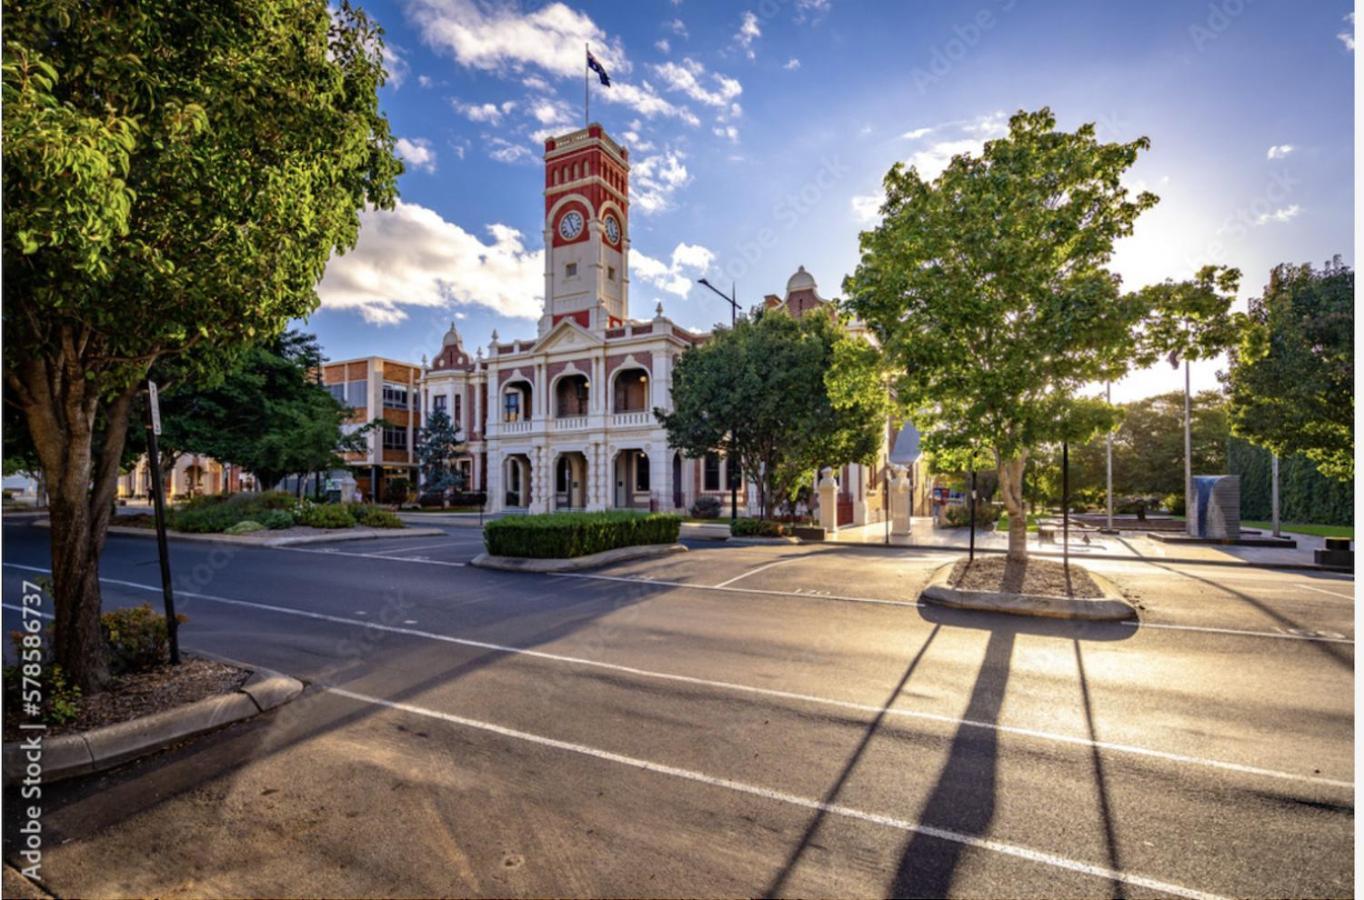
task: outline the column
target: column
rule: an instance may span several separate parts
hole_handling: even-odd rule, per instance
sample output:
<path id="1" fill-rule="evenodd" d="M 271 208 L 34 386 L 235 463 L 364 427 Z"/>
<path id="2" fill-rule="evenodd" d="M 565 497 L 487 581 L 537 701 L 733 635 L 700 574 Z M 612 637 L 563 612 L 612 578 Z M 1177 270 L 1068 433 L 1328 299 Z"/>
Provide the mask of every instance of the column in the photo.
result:
<path id="1" fill-rule="evenodd" d="M 672 509 L 672 473 L 671 460 L 665 443 L 657 442 L 648 445 L 646 452 L 649 457 L 651 496 L 656 502 L 652 505 L 659 511 L 667 511 Z"/>
<path id="2" fill-rule="evenodd" d="M 837 507 L 839 486 L 833 475 L 832 468 L 827 467 L 822 470 L 818 485 L 819 503 L 819 523 L 829 534 L 837 531 Z"/>
<path id="3" fill-rule="evenodd" d="M 490 451 L 488 463 L 488 509 L 493 512 L 501 511 L 505 508 L 504 469 L 504 463 L 500 453 Z"/>

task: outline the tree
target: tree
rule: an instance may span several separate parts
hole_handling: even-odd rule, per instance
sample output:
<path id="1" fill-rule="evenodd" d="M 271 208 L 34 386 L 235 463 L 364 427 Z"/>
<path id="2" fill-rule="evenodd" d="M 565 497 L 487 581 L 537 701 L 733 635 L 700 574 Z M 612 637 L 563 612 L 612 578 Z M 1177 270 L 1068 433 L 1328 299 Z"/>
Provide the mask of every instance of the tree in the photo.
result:
<path id="1" fill-rule="evenodd" d="M 376 93 L 384 78 L 379 30 L 360 11 L 319 0 L 160 0 L 93 7 L 64 0 L 4 0 L 4 364 L 7 398 L 22 411 L 50 492 L 56 659 L 83 690 L 99 690 L 109 675 L 100 628 L 98 571 L 133 399 L 153 363 L 177 356 L 189 378 L 213 372 L 239 347 L 279 331 L 318 304 L 314 288 L 331 253 L 354 245 L 364 205 L 391 206 L 400 165 Z"/>
<path id="2" fill-rule="evenodd" d="M 1347 482 L 1354 478 L 1353 426 L 1354 422 L 1353 323 L 1354 271 L 1337 263 L 1316 271 L 1309 265 L 1281 265 L 1275 268 L 1261 297 L 1251 301 L 1246 330 L 1223 379 L 1230 398 L 1233 432 L 1285 458 L 1301 453 L 1311 460 L 1324 476 Z"/>
<path id="3" fill-rule="evenodd" d="M 716 450 L 738 461 L 744 476 L 758 485 L 764 518 L 795 494 L 801 485 L 810 483 L 818 467 L 874 460 L 884 437 L 886 407 L 885 390 L 874 350 L 862 339 L 848 334 L 831 314 L 812 312 L 798 319 L 781 310 L 742 318 L 732 329 L 717 328 L 711 340 L 680 357 L 672 383 L 673 413 L 654 412 L 668 433 L 670 444 L 695 457 Z"/>
<path id="4" fill-rule="evenodd" d="M 316 375 L 324 360 L 314 335 L 292 330 L 250 347 L 213 388 L 201 389 L 186 383 L 165 394 L 162 405 L 162 442 L 173 453 L 200 453 L 251 472 L 262 486 L 273 486 L 289 475 L 303 475 L 345 464 L 338 451 L 360 449 L 374 423 L 346 432 L 353 412 L 317 381 Z"/>
<path id="5" fill-rule="evenodd" d="M 1092 123 L 1071 133 L 1058 131 L 1050 109 L 1014 114 L 1007 137 L 987 143 L 979 156 L 959 155 L 931 182 L 898 162 L 886 176 L 882 224 L 860 236 L 861 261 L 844 285 L 850 307 L 871 326 L 894 372 L 897 397 L 923 435 L 925 451 L 936 454 L 989 450 L 998 472 L 1000 493 L 1010 515 L 1009 558 L 1026 560 L 1023 473 L 1031 448 L 1065 439 L 1077 444 L 1112 426 L 1116 416 L 1106 403 L 1076 396 L 1083 385 L 1119 378 L 1137 355 L 1137 327 L 1145 314 L 1137 296 L 1120 294 L 1118 278 L 1107 269 L 1115 239 L 1129 234 L 1138 215 L 1158 201 L 1150 192 L 1131 198 L 1120 178 L 1149 144 L 1145 137 L 1126 144 L 1097 142 Z"/>
<path id="6" fill-rule="evenodd" d="M 428 413 L 426 426 L 421 429 L 415 449 L 422 481 L 422 490 L 443 492 L 451 488 L 464 489 L 462 474 L 452 467 L 452 462 L 462 449 L 463 445 L 459 432 L 444 409 L 437 408 Z"/>

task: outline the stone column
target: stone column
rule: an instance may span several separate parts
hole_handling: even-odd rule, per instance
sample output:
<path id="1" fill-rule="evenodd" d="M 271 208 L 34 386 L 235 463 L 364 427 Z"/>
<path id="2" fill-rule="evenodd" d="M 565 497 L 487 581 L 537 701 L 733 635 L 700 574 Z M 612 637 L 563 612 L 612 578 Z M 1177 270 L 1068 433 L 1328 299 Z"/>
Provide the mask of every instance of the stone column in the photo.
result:
<path id="1" fill-rule="evenodd" d="M 833 468 L 825 467 L 821 472 L 821 477 L 818 484 L 819 498 L 819 523 L 829 534 L 837 531 L 837 508 L 839 484 L 833 476 Z"/>
<path id="2" fill-rule="evenodd" d="M 650 470 L 651 497 L 656 501 L 653 505 L 659 512 L 672 510 L 672 467 L 665 443 L 658 442 L 649 444 L 647 448 Z"/>
<path id="3" fill-rule="evenodd" d="M 896 466 L 895 475 L 891 483 L 891 492 L 890 501 L 892 520 L 892 533 L 896 535 L 908 535 L 910 531 L 910 483 L 905 468 Z"/>

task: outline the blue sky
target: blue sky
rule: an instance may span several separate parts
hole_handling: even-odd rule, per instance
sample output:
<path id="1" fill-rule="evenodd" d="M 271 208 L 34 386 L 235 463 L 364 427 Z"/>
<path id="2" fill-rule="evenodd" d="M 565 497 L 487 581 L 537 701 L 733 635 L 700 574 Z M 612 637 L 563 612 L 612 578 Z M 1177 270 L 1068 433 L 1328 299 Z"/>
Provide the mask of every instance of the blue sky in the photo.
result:
<path id="1" fill-rule="evenodd" d="M 1092 120 L 1107 141 L 1149 136 L 1153 145 L 1129 174 L 1130 186 L 1152 190 L 1163 200 L 1119 246 L 1114 265 L 1129 287 L 1189 275 L 1205 262 L 1241 267 L 1243 298 L 1260 292 L 1272 264 L 1324 260 L 1336 252 L 1353 266 L 1353 24 L 1347 0 L 1197 0 L 1131 3 L 976 0 L 967 3 L 833 0 L 758 0 L 736 3 L 671 0 L 571 3 L 375 0 L 360 4 L 385 28 L 391 77 L 380 97 L 407 162 L 397 210 L 366 212 L 357 249 L 331 261 L 319 290 L 324 306 L 307 321 L 332 359 L 374 354 L 414 361 L 434 349 L 453 318 L 470 345 L 486 345 L 494 328 L 503 337 L 533 337 L 543 289 L 541 162 L 544 136 L 582 126 L 582 47 L 588 41 L 613 76 L 612 88 L 593 87 L 591 115 L 632 150 L 631 314 L 649 318 L 660 300 L 671 319 L 700 330 L 729 317 L 724 303 L 692 283 L 703 274 L 718 283 L 736 282 L 745 306 L 784 289 L 786 278 L 803 263 L 830 297 L 856 265 L 858 231 L 875 223 L 880 180 L 892 162 L 906 160 L 933 174 L 952 156 L 1002 133 L 1011 111 L 1050 106 L 1065 129 Z M 1183 378 L 1160 366 L 1131 376 L 1115 389 L 1115 400 L 1181 388 Z M 1215 385 L 1215 363 L 1196 368 L 1195 387 Z"/>

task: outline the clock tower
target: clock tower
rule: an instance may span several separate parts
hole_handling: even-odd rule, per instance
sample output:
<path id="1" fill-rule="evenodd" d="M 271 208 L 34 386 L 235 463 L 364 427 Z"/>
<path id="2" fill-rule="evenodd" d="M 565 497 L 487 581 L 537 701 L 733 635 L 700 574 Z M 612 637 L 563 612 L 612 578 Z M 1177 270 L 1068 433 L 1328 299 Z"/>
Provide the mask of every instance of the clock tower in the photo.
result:
<path id="1" fill-rule="evenodd" d="M 604 331 L 628 319 L 628 264 L 629 242 L 628 213 L 628 151 L 612 140 L 596 122 L 585 128 L 545 142 L 545 307 L 538 329 L 542 336 L 566 317 L 591 330 Z"/>

